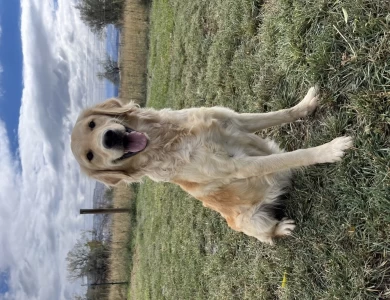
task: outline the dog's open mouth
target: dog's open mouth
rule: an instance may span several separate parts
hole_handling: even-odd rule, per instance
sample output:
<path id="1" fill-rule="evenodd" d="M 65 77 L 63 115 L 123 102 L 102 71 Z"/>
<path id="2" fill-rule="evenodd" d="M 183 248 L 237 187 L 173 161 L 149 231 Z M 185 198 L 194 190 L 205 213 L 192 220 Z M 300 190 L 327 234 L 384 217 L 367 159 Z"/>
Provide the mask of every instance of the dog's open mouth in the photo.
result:
<path id="1" fill-rule="evenodd" d="M 148 140 L 146 136 L 142 133 L 126 127 L 125 133 L 123 136 L 123 143 L 124 155 L 118 159 L 116 160 L 122 160 L 126 158 L 130 157 L 144 150 L 148 144 Z"/>

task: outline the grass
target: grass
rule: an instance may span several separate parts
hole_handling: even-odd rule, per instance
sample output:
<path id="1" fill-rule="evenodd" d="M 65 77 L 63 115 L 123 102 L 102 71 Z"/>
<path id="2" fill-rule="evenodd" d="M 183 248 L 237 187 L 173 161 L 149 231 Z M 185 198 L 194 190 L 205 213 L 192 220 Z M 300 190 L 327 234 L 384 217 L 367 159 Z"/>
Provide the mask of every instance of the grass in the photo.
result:
<path id="1" fill-rule="evenodd" d="M 302 98 L 309 87 L 317 83 L 322 87 L 321 104 L 315 113 L 307 119 L 268 130 L 260 135 L 269 135 L 288 150 L 318 145 L 342 135 L 354 136 L 354 146 L 341 163 L 314 166 L 297 172 L 288 199 L 288 213 L 298 224 L 294 236 L 278 241 L 274 248 L 229 229 L 221 217 L 171 184 L 145 181 L 136 194 L 137 218 L 132 245 L 134 253 L 129 299 L 390 299 L 390 196 L 389 192 L 390 90 L 390 3 L 382 0 L 347 0 L 343 1 L 309 0 L 252 1 L 246 0 L 204 1 L 154 0 L 151 6 L 148 67 L 148 105 L 156 108 L 169 107 L 179 109 L 185 107 L 223 105 L 242 112 L 258 112 L 275 110 L 291 106 Z M 288 275 L 286 287 L 280 287 L 284 272 Z"/>

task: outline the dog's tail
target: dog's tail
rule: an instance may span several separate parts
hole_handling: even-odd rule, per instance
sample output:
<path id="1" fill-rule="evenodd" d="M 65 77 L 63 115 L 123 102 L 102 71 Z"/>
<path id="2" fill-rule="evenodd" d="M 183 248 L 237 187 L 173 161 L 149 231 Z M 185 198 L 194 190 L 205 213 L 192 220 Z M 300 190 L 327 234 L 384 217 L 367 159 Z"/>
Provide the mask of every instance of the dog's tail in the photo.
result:
<path id="1" fill-rule="evenodd" d="M 286 196 L 281 194 L 278 198 L 272 201 L 263 202 L 256 206 L 241 214 L 237 218 L 237 223 L 242 232 L 256 238 L 262 242 L 273 244 L 273 238 L 290 235 L 295 227 L 294 221 L 286 218 L 285 215 L 285 204 Z"/>

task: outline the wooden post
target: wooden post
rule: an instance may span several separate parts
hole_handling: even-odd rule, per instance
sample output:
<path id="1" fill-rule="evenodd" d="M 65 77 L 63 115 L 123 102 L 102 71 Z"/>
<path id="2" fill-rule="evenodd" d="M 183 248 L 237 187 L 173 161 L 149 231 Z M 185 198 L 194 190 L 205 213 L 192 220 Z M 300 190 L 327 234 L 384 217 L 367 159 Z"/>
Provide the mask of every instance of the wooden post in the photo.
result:
<path id="1" fill-rule="evenodd" d="M 104 214 L 121 213 L 128 213 L 130 210 L 126 208 L 104 208 L 100 209 L 80 209 L 80 214 Z"/>
<path id="2" fill-rule="evenodd" d="M 108 285 L 113 285 L 124 284 L 128 284 L 128 282 L 108 282 L 106 283 L 100 283 L 84 284 L 80 285 L 83 286 L 90 286 L 95 287 L 93 286 Z"/>

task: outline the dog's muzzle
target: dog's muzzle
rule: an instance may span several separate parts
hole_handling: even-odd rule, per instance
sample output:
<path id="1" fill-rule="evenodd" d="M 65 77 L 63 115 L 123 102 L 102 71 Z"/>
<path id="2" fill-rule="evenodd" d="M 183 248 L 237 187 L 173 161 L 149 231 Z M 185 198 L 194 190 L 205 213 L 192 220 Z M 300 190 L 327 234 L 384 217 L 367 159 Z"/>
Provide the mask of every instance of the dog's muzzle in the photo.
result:
<path id="1" fill-rule="evenodd" d="M 123 156 L 116 160 L 121 160 L 127 158 L 136 154 L 144 150 L 148 144 L 148 140 L 146 136 L 142 133 L 136 131 L 129 128 L 125 127 L 125 131 L 117 130 L 108 130 L 104 133 L 103 138 L 103 146 L 107 149 L 112 149 L 121 150 L 124 152 Z"/>

